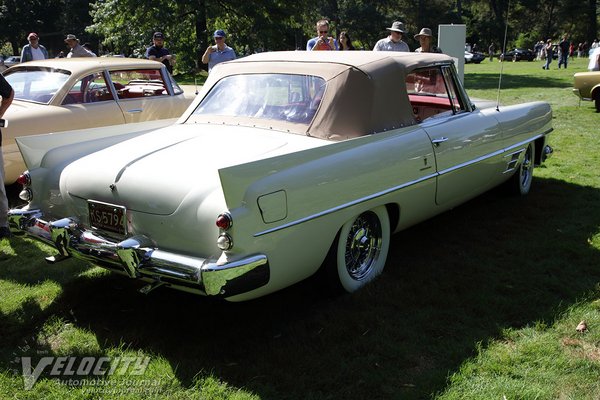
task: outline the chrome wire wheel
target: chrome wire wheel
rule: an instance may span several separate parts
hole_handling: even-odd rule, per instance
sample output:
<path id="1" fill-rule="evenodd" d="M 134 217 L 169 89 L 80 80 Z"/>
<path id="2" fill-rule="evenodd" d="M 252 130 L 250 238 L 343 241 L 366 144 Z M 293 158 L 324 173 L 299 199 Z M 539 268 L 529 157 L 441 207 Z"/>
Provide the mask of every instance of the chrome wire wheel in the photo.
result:
<path id="1" fill-rule="evenodd" d="M 530 143 L 525 151 L 524 158 L 519 168 L 518 175 L 518 187 L 520 194 L 526 195 L 525 194 L 529 193 L 531 186 L 533 178 L 534 160 L 534 144 Z"/>
<path id="2" fill-rule="evenodd" d="M 382 230 L 380 222 L 375 214 L 369 211 L 360 215 L 353 223 L 346 240 L 345 263 L 349 276 L 356 280 L 361 280 L 368 276 L 370 271 L 380 255 L 382 240 Z"/>
<path id="3" fill-rule="evenodd" d="M 342 288 L 348 292 L 352 292 L 360 288 L 382 272 L 385 264 L 389 247 L 390 235 L 390 227 L 389 218 L 385 207 L 381 206 L 364 212 L 345 223 L 340 230 L 336 251 L 335 274 Z"/>

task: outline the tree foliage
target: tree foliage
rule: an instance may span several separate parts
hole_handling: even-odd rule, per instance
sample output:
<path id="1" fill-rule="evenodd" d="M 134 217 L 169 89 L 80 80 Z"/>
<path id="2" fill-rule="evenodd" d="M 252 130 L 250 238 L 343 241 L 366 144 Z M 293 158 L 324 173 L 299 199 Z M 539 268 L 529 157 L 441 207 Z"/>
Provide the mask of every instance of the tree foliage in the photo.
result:
<path id="1" fill-rule="evenodd" d="M 152 32 L 161 31 L 167 38 L 167 46 L 177 57 L 179 71 L 185 71 L 202 66 L 200 58 L 207 46 L 213 43 L 212 32 L 218 28 L 228 32 L 227 43 L 241 55 L 259 51 L 304 49 L 307 39 L 315 35 L 315 22 L 322 18 L 329 19 L 331 32 L 337 35 L 344 29 L 348 32 L 357 48 L 371 49 L 377 40 L 387 35 L 386 27 L 396 20 L 404 21 L 407 31 L 406 39 L 412 49 L 418 46 L 412 36 L 423 27 L 430 27 L 435 33 L 439 24 L 453 23 L 467 25 L 467 42 L 484 44 L 495 43 L 499 49 L 504 41 L 505 26 L 508 20 L 507 39 L 508 46 L 532 47 L 535 41 L 567 35 L 575 42 L 591 41 L 598 36 L 599 5 L 597 0 L 509 0 L 498 0 L 380 0 L 375 2 L 366 0 L 259 0 L 250 2 L 245 0 L 96 0 L 89 3 L 90 0 L 0 0 L 0 37 L 11 44 L 15 55 L 26 42 L 26 34 L 32 30 L 39 33 L 52 54 L 64 49 L 64 34 L 73 33 L 98 46 L 101 53 L 114 53 L 141 57 L 151 42 Z"/>

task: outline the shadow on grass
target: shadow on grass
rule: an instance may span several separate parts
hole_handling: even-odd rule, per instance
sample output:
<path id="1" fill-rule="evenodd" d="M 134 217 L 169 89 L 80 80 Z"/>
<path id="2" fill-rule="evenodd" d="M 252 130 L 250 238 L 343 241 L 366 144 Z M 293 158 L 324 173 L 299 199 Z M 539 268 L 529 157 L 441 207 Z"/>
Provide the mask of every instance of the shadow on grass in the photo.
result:
<path id="1" fill-rule="evenodd" d="M 566 82 L 558 77 L 554 78 L 552 76 L 542 77 L 530 75 L 518 74 L 512 74 L 504 72 L 502 76 L 502 89 L 509 89 L 536 88 L 572 88 L 572 82 Z M 481 73 L 469 73 L 468 78 L 465 82 L 465 87 L 467 90 L 472 89 L 484 90 L 489 89 L 498 89 L 498 84 L 499 74 Z"/>
<path id="2" fill-rule="evenodd" d="M 236 304 L 222 303 L 171 290 L 156 290 L 146 297 L 133 290 L 141 285 L 114 274 L 93 279 L 79 278 L 63 285 L 63 295 L 45 311 L 29 308 L 21 310 L 42 323 L 44 318 L 58 316 L 94 333 L 106 349 L 123 345 L 162 356 L 170 362 L 177 377 L 186 387 L 192 385 L 195 376 L 211 373 L 231 385 L 256 393 L 263 399 L 360 398 L 425 398 L 446 388 L 448 375 L 457 370 L 464 361 L 475 354 L 477 345 L 502 336 L 502 329 L 519 327 L 539 321 L 552 322 L 557 313 L 592 291 L 599 280 L 598 251 L 587 243 L 600 226 L 600 190 L 539 178 L 527 198 L 508 197 L 494 190 L 462 206 L 394 236 L 384 276 L 356 294 L 337 297 L 325 295 L 313 278 L 278 293 L 251 302 Z M 1 322 L 16 323 L 12 315 L 4 315 Z"/>

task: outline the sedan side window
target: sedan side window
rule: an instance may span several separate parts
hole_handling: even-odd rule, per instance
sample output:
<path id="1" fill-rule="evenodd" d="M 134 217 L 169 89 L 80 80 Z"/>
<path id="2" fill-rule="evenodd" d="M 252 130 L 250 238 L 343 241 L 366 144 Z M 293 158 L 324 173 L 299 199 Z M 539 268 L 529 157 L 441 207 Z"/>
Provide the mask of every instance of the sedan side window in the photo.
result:
<path id="1" fill-rule="evenodd" d="M 115 100 L 102 73 L 98 72 L 87 76 L 76 82 L 65 97 L 62 103 L 63 105 L 72 104 L 93 103 L 102 101 Z"/>
<path id="2" fill-rule="evenodd" d="M 166 84 L 161 73 L 160 69 L 145 69 L 143 70 L 122 70 L 110 71 L 110 77 L 116 89 L 119 99 L 140 98 L 160 96 L 168 96 L 169 94 Z"/>

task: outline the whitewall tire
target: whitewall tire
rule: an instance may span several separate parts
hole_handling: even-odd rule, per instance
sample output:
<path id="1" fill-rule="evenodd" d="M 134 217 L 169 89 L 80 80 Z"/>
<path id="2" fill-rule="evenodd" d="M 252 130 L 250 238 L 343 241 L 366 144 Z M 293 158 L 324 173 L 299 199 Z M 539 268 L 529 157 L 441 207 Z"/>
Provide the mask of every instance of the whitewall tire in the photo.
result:
<path id="1" fill-rule="evenodd" d="M 390 224 L 388 214 L 384 205 L 374 209 L 364 212 L 345 223 L 340 230 L 337 242 L 334 246 L 335 258 L 330 266 L 333 270 L 332 276 L 345 292 L 355 292 L 381 273 L 384 268 L 389 248 L 390 238 Z"/>

